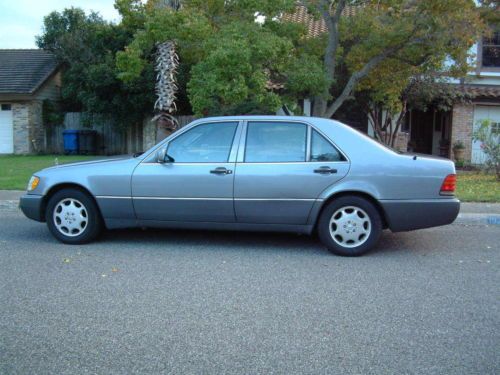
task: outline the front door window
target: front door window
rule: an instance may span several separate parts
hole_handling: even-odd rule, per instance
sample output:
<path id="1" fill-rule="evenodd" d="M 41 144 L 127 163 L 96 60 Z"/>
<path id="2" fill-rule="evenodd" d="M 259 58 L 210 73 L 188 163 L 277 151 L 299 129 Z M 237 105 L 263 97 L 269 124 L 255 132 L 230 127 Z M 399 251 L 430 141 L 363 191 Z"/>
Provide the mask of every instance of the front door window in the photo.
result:
<path id="1" fill-rule="evenodd" d="M 219 122 L 213 123 L 201 124 L 191 129 L 180 135 L 170 142 L 168 146 L 167 153 L 176 163 L 224 163 L 228 161 L 231 148 L 238 123 L 236 122 Z"/>

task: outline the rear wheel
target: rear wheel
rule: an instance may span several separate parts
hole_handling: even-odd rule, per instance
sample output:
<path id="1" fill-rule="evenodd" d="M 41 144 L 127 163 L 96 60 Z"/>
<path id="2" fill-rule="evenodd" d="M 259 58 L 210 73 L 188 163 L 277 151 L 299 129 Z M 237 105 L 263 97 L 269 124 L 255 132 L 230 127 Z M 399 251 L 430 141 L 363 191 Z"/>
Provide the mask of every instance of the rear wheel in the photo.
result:
<path id="1" fill-rule="evenodd" d="M 358 256 L 367 252 L 375 245 L 379 238 L 382 230 L 382 221 L 377 209 L 371 202 L 363 198 L 356 196 L 343 196 L 333 201 L 323 210 L 318 223 L 318 234 L 323 243 L 329 250 L 335 254 L 345 256 Z"/>
<path id="2" fill-rule="evenodd" d="M 59 241 L 69 244 L 80 244 L 90 242 L 98 236 L 102 228 L 102 221 L 97 206 L 91 197 L 87 194 L 77 189 L 64 189 L 55 193 L 48 201 L 46 212 L 46 219 L 48 227 L 51 232 Z"/>

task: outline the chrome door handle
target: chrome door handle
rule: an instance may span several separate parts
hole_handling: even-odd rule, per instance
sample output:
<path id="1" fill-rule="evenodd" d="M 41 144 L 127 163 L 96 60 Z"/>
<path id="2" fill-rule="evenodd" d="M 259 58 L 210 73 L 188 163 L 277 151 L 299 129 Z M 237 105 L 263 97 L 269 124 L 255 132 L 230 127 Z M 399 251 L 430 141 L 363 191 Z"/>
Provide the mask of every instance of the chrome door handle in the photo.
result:
<path id="1" fill-rule="evenodd" d="M 319 168 L 314 170 L 314 173 L 325 174 L 333 174 L 337 173 L 337 169 L 333 169 L 329 167 L 325 166 Z"/>
<path id="2" fill-rule="evenodd" d="M 210 170 L 210 173 L 215 174 L 231 174 L 234 172 L 231 170 L 227 169 L 224 167 L 219 167 L 213 170 Z"/>

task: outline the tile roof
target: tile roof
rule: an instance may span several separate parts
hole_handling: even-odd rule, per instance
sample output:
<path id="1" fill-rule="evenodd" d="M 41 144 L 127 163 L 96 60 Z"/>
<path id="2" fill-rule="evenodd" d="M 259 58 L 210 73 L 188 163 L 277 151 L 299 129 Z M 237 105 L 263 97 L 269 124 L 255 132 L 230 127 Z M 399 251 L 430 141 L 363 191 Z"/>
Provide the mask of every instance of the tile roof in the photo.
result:
<path id="1" fill-rule="evenodd" d="M 461 90 L 472 98 L 500 98 L 500 86 L 496 85 L 480 85 L 467 84 L 459 86 Z"/>
<path id="2" fill-rule="evenodd" d="M 307 32 L 307 37 L 317 37 L 326 32 L 327 32 L 327 27 L 325 21 L 320 17 L 316 18 L 308 12 L 306 7 L 299 5 L 295 9 L 295 13 L 287 13 L 282 16 L 282 20 L 289 22 L 301 23 L 305 25 Z M 347 6 L 343 9 L 342 14 L 344 16 L 352 16 L 356 13 L 357 6 Z"/>
<path id="3" fill-rule="evenodd" d="M 57 68 L 59 64 L 52 53 L 38 49 L 0 49 L 0 94 L 33 94 Z"/>

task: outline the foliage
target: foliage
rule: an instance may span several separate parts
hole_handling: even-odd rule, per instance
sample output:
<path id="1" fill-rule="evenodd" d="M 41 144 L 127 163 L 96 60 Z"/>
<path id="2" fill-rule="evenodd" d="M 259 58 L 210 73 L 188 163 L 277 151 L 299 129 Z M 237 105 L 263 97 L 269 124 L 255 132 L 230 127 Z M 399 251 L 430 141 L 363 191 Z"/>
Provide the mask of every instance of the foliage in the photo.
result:
<path id="1" fill-rule="evenodd" d="M 166 8 L 153 8 L 148 11 L 144 29 L 137 32 L 133 41 L 125 50 L 117 54 L 117 64 L 122 80 L 131 83 L 152 60 L 151 55 L 155 45 L 166 40 L 173 40 L 178 48 L 180 71 L 185 73 L 184 80 L 179 79 L 179 93 L 188 96 L 194 112 L 198 115 L 207 115 L 249 113 L 274 113 L 282 104 L 295 103 L 297 99 L 317 94 L 326 87 L 317 55 L 305 46 L 303 39 L 304 28 L 300 25 L 289 25 L 279 22 L 274 16 L 284 9 L 290 9 L 290 1 L 249 0 L 229 2 L 216 0 L 205 2 L 194 0 L 185 2 L 183 7 L 176 11 Z M 285 83 L 280 93 L 274 92 L 268 88 L 269 81 Z M 255 13 L 267 16 L 265 23 L 255 23 Z"/>
<path id="2" fill-rule="evenodd" d="M 42 102 L 42 117 L 43 125 L 47 127 L 51 126 L 55 126 L 62 125 L 64 121 L 64 113 L 60 109 L 58 104 L 51 100 L 47 99 Z"/>
<path id="3" fill-rule="evenodd" d="M 398 133 L 409 111 L 414 110 L 427 111 L 431 106 L 438 110 L 447 111 L 451 109 L 454 103 L 461 102 L 467 102 L 471 99 L 467 94 L 455 85 L 450 84 L 444 79 L 431 74 L 424 76 L 418 76 L 412 77 L 406 87 L 401 90 L 398 97 L 392 98 L 388 95 L 383 94 L 383 90 L 381 87 L 360 91 L 356 93 L 356 98 L 358 103 L 367 115 L 369 119 L 375 135 L 380 141 L 393 147 Z"/>
<path id="4" fill-rule="evenodd" d="M 454 77 L 464 75 L 468 68 L 469 48 L 485 28 L 473 0 L 442 1 L 428 0 L 413 1 L 405 0 L 359 1 L 337 0 L 305 0 L 301 1 L 326 22 L 329 28 L 327 41 L 324 52 L 323 66 L 325 74 L 332 79 L 332 86 L 323 96 L 315 99 L 315 114 L 330 118 L 346 100 L 352 99 L 359 90 L 368 91 L 372 99 L 398 112 L 404 105 L 399 99 L 413 77 L 438 71 Z M 341 10 L 354 6 L 354 15 L 345 15 Z"/>
<path id="5" fill-rule="evenodd" d="M 133 33 L 140 22 L 136 16 L 132 22 L 132 16 L 123 15 L 125 19 L 121 24 L 117 25 L 106 22 L 96 13 L 85 14 L 83 10 L 76 8 L 71 8 L 58 12 L 53 12 L 44 18 L 44 27 L 42 35 L 38 36 L 36 42 L 39 47 L 53 52 L 64 67 L 62 78 L 62 110 L 87 112 L 111 121 L 117 125 L 126 126 L 143 120 L 144 116 L 150 109 L 154 100 L 154 85 L 153 72 L 150 68 L 143 70 L 140 76 L 133 82 L 124 82 L 117 78 L 116 70 L 115 53 L 123 48 L 131 41 Z M 133 1 L 118 1 L 117 4 L 121 6 L 125 3 L 137 3 Z"/>
<path id="6" fill-rule="evenodd" d="M 493 9 L 487 0 L 479 9 L 472 0 L 376 0 L 301 0 L 315 19 L 323 18 L 329 31 L 318 38 L 307 37 L 304 25 L 283 21 L 282 14 L 293 12 L 297 2 L 293 0 L 147 0 L 115 0 L 115 6 L 123 17 L 119 24 L 106 23 L 95 12 L 87 15 L 81 10 L 73 8 L 46 16 L 44 32 L 37 40 L 39 46 L 53 51 L 67 66 L 63 79 L 64 107 L 68 110 L 86 111 L 112 117 L 116 122 L 125 124 L 140 121 L 154 104 L 154 56 L 157 44 L 171 41 L 175 43 L 179 59 L 178 77 L 179 89 L 176 105 L 180 114 L 194 111 L 197 115 L 272 112 L 285 103 L 292 108 L 301 98 L 314 97 L 314 116 L 331 117 L 345 101 L 360 97 L 398 116 L 408 110 L 415 77 L 437 77 L 443 74 L 454 77 L 462 76 L 468 69 L 469 48 L 485 29 L 483 20 Z M 433 99 L 439 89 L 429 84 L 429 94 Z M 341 11 L 348 6 L 356 10 L 348 16 Z M 279 89 L 269 89 L 270 82 L 279 84 Z M 428 98 L 421 98 L 422 106 L 430 102 Z"/>
<path id="7" fill-rule="evenodd" d="M 453 150 L 461 150 L 465 149 L 465 146 L 463 142 L 461 141 L 456 141 L 453 145 Z"/>
<path id="8" fill-rule="evenodd" d="M 498 180 L 500 180 L 500 133 L 497 128 L 493 128 L 491 120 L 481 120 L 478 130 L 475 131 L 473 135 L 473 140 L 481 142 L 481 148 L 487 158 L 484 165 L 486 170 L 493 170 L 496 174 Z"/>

